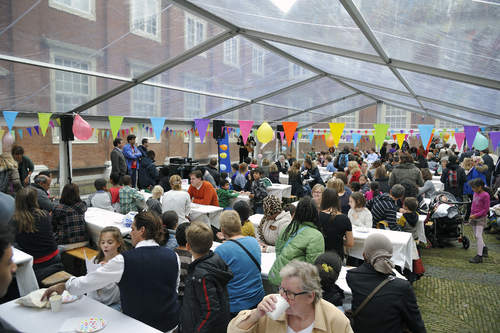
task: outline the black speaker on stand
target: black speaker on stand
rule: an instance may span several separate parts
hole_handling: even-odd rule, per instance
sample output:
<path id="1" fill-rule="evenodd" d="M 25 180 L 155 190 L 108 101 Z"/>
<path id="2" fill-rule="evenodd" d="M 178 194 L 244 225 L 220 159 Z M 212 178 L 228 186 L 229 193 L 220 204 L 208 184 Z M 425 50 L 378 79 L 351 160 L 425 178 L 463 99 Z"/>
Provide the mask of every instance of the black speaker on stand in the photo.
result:
<path id="1" fill-rule="evenodd" d="M 224 137 L 223 129 L 225 126 L 225 121 L 221 120 L 213 120 L 213 138 L 217 140 L 223 139 Z"/>
<path id="2" fill-rule="evenodd" d="M 64 115 L 60 117 L 61 125 L 60 137 L 62 141 L 74 141 L 74 135 L 72 130 L 73 122 L 73 116 L 71 115 Z"/>

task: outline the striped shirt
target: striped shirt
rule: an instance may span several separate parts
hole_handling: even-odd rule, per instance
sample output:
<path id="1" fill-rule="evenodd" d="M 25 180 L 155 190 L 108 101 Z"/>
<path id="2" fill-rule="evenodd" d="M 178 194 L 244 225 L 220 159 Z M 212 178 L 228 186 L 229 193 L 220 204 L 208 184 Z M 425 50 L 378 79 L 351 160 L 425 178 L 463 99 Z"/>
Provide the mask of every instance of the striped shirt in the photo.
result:
<path id="1" fill-rule="evenodd" d="M 371 211 L 374 225 L 381 221 L 386 221 L 390 229 L 394 231 L 401 231 L 401 226 L 397 224 L 396 214 L 397 215 L 398 208 L 394 200 L 390 196 L 389 194 L 385 193 L 378 196 L 368 202 L 366 206 Z"/>
<path id="2" fill-rule="evenodd" d="M 178 290 L 179 299 L 181 300 L 184 294 L 185 283 L 185 279 L 187 275 L 189 265 L 192 261 L 192 256 L 190 252 L 188 251 L 177 248 L 174 250 L 178 255 L 181 263 L 180 278 L 180 282 Z"/>

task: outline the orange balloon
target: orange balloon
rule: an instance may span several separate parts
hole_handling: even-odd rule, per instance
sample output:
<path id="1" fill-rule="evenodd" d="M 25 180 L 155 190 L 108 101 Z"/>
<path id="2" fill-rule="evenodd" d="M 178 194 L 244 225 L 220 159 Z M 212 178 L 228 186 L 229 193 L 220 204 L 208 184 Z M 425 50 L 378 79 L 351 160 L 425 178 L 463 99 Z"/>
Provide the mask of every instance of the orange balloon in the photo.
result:
<path id="1" fill-rule="evenodd" d="M 325 142 L 328 148 L 329 147 L 333 147 L 335 143 L 334 144 L 334 140 L 333 135 L 330 134 L 329 136 L 325 138 Z"/>
<path id="2" fill-rule="evenodd" d="M 450 134 L 449 133 L 445 133 L 444 136 L 444 140 L 446 140 L 446 141 L 450 138 Z"/>

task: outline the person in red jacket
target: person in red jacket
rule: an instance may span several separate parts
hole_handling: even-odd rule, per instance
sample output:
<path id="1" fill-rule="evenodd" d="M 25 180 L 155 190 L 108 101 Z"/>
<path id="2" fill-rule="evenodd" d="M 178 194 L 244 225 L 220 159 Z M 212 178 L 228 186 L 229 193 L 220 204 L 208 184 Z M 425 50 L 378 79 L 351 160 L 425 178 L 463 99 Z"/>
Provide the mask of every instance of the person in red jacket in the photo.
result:
<path id="1" fill-rule="evenodd" d="M 215 188 L 207 181 L 203 181 L 202 174 L 200 170 L 196 170 L 192 172 L 191 171 L 190 176 L 191 184 L 188 190 L 190 196 L 193 203 L 204 205 L 220 206 L 219 205 L 217 194 Z"/>
<path id="2" fill-rule="evenodd" d="M 349 161 L 348 164 L 348 183 L 350 184 L 353 182 L 359 182 L 359 179 L 362 173 L 361 174 L 361 169 L 359 168 L 359 164 L 355 161 Z"/>

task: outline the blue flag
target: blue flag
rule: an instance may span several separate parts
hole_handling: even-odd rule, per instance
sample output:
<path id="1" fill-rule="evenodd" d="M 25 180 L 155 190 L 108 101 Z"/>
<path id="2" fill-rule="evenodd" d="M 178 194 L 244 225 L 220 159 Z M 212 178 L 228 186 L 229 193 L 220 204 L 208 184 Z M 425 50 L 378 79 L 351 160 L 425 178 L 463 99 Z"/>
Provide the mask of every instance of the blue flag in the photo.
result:
<path id="1" fill-rule="evenodd" d="M 157 141 L 160 141 L 161 137 L 161 135 L 165 121 L 166 118 L 164 117 L 152 117 L 150 119 Z"/>
<path id="2" fill-rule="evenodd" d="M 11 131 L 14 124 L 16 118 L 18 114 L 18 112 L 14 111 L 3 111 L 3 115 L 9 130 L 10 131 Z"/>
<path id="3" fill-rule="evenodd" d="M 426 124 L 422 125 L 418 125 L 423 146 L 426 148 L 428 144 L 432 134 L 433 128 L 434 130 L 434 125 L 429 125 Z"/>
<path id="4" fill-rule="evenodd" d="M 354 133 L 353 132 L 352 137 L 353 143 L 355 148 L 356 147 L 360 140 L 362 136 L 360 136 L 362 135 L 358 133 Z"/>

